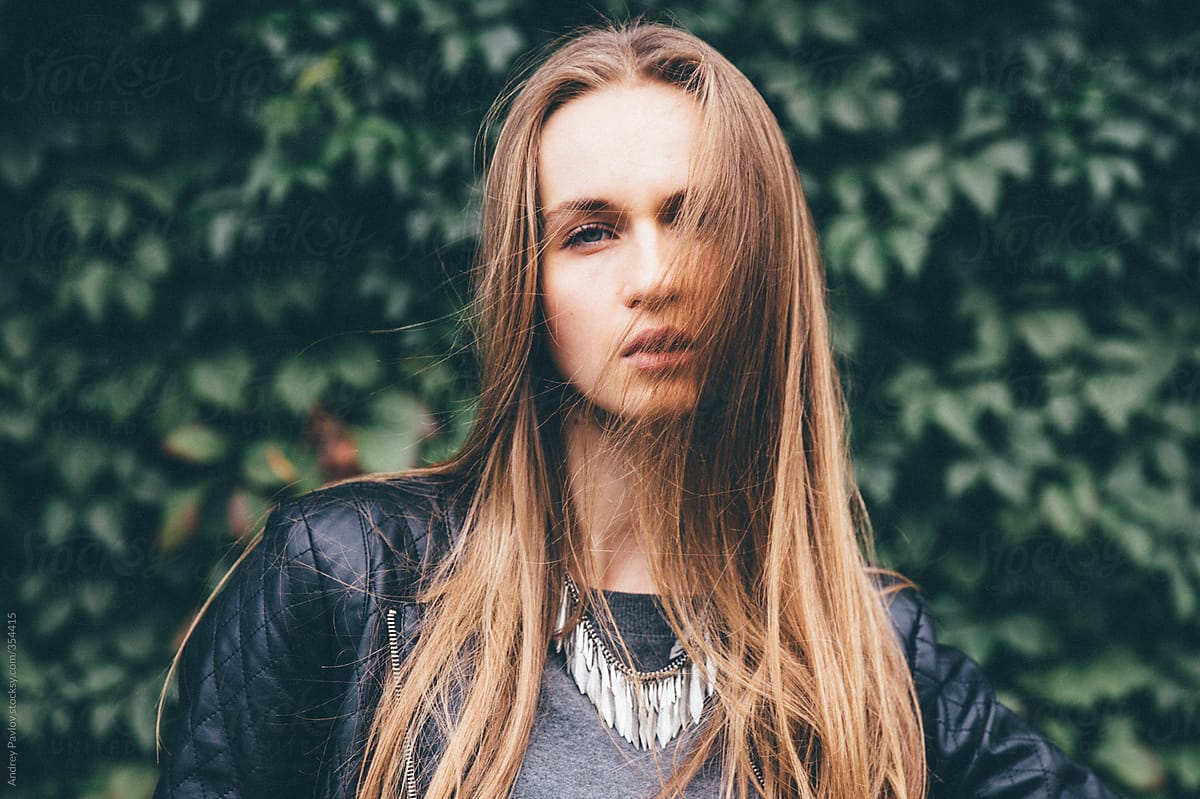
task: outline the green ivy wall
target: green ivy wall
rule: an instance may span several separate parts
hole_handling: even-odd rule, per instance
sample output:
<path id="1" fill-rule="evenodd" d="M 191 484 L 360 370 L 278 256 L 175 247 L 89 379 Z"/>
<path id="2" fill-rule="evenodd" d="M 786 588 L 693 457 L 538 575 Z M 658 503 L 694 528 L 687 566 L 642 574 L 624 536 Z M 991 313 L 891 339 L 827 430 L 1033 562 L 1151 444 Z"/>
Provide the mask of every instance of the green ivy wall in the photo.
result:
<path id="1" fill-rule="evenodd" d="M 693 2 L 665 5 L 522 3 L 507 0 L 225 3 L 31 4 L 0 1 L 0 422 L 3 601 L 16 684 L 16 792 L 21 797 L 147 797 L 153 788 L 154 702 L 189 616 L 275 500 L 360 471 L 397 469 L 451 453 L 471 419 L 472 365 L 460 324 L 477 224 L 478 128 L 487 107 L 526 52 L 598 14 L 674 19 L 713 43 L 756 81 L 788 134 L 822 233 L 839 351 L 852 407 L 857 471 L 872 513 L 881 559 L 917 580 L 937 608 L 943 636 L 980 660 L 1007 702 L 1129 797 L 1187 797 L 1200 793 L 1200 480 L 1200 19 L 1187 2 L 1019 2 L 1000 9 L 966 2 Z"/>

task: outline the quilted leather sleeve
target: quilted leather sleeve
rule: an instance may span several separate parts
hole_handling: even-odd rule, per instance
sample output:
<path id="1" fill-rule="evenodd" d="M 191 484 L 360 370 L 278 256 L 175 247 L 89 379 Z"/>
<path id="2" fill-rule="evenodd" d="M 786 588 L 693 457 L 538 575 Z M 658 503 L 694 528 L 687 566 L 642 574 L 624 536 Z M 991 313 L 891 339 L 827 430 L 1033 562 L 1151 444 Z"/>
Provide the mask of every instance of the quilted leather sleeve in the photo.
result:
<path id="1" fill-rule="evenodd" d="M 1091 771 L 1077 764 L 996 699 L 993 690 L 977 664 L 963 652 L 937 642 L 933 617 L 924 601 L 916 591 L 908 588 L 893 595 L 891 609 L 893 621 L 906 649 L 922 711 L 930 776 L 930 799 L 1117 799 Z"/>
<path id="2" fill-rule="evenodd" d="M 348 516 L 339 522 L 328 515 L 356 513 L 349 501 L 316 509 L 295 499 L 272 511 L 260 542 L 243 561 L 203 617 L 186 645 L 179 672 L 180 705 L 174 730 L 162 752 L 156 799 L 312 796 L 330 723 L 344 690 L 342 657 L 329 620 L 354 614 L 353 605 L 361 601 L 338 574 L 364 573 L 365 539 L 345 534 L 363 527 Z M 339 541 L 314 541 L 314 529 L 338 531 Z M 324 518 L 314 523 L 313 512 Z"/>

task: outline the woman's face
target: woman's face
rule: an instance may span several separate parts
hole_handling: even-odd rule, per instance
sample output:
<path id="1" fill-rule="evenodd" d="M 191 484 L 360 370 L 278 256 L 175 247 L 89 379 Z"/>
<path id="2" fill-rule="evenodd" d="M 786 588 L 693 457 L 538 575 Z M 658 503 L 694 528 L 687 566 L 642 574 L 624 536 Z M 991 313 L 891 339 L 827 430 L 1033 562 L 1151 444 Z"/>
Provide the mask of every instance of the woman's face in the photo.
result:
<path id="1" fill-rule="evenodd" d="M 641 83 L 600 89 L 573 100 L 551 113 L 542 134 L 538 167 L 538 185 L 544 246 L 541 267 L 542 304 L 549 331 L 549 354 L 560 375 L 596 406 L 623 418 L 678 415 L 694 407 L 698 393 L 696 354 L 689 346 L 694 330 L 695 307 L 680 281 L 667 269 L 672 254 L 681 243 L 673 224 L 687 186 L 688 170 L 700 126 L 700 110 L 692 98 L 679 89 L 656 83 Z"/>

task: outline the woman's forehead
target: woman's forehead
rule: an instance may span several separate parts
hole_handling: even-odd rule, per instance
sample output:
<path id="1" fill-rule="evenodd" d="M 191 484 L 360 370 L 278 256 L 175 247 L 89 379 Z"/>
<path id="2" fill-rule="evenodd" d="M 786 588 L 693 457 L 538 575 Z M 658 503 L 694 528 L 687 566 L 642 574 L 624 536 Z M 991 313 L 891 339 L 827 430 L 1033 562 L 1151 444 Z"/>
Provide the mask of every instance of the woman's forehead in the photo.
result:
<path id="1" fill-rule="evenodd" d="M 539 197 L 546 210 L 598 200 L 629 209 L 643 201 L 657 201 L 686 189 L 691 161 L 700 130 L 700 111 L 695 101 L 681 90 L 662 84 L 644 83 L 598 89 L 563 105 L 550 116 L 542 132 L 538 162 Z"/>

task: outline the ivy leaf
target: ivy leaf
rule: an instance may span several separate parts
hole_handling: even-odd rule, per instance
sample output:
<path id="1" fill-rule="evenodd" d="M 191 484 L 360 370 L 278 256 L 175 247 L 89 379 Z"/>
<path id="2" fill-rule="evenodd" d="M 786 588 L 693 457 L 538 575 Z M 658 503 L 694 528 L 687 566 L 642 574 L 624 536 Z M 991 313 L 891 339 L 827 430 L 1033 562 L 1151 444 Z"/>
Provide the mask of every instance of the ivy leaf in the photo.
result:
<path id="1" fill-rule="evenodd" d="M 1015 505 L 1023 504 L 1028 496 L 1029 473 L 1025 470 L 1019 468 L 1003 458 L 993 457 L 986 460 L 984 467 L 984 472 L 989 484 L 996 493 Z"/>
<path id="2" fill-rule="evenodd" d="M 508 68 L 514 57 L 525 45 L 525 39 L 516 28 L 510 25 L 502 25 L 485 31 L 480 37 L 480 44 L 488 69 L 494 73 L 501 73 Z"/>
<path id="3" fill-rule="evenodd" d="M 110 610 L 115 594 L 115 587 L 113 583 L 96 580 L 91 580 L 83 582 L 76 594 L 80 605 L 87 614 L 94 619 L 103 617 Z"/>
<path id="4" fill-rule="evenodd" d="M 387 472 L 411 467 L 418 462 L 419 443 L 432 432 L 432 421 L 424 404 L 411 395 L 401 392 L 388 392 L 375 400 L 371 407 L 372 424 L 368 426 L 352 427 L 351 432 L 357 446 L 359 463 L 365 470 Z"/>
<path id="5" fill-rule="evenodd" d="M 1152 686 L 1158 678 L 1154 668 L 1125 648 L 1115 648 L 1091 660 L 1061 665 L 1044 672 L 1032 672 L 1022 681 L 1034 692 L 1064 707 L 1086 709 L 1104 701 L 1121 701 L 1138 691 Z"/>
<path id="6" fill-rule="evenodd" d="M 155 709 L 159 693 L 156 681 L 148 680 L 139 685 L 131 694 L 124 704 L 125 710 L 123 716 L 136 741 L 141 745 L 143 751 L 153 751 L 155 743 Z M 158 775 L 156 770 L 142 767 L 136 770 L 140 777 L 140 794 L 132 790 L 110 795 L 125 797 L 143 797 L 151 799 Z"/>
<path id="7" fill-rule="evenodd" d="M 192 31 L 198 24 L 202 16 L 205 9 L 205 4 L 199 0 L 178 0 L 176 7 L 180 20 L 183 31 Z"/>
<path id="8" fill-rule="evenodd" d="M 136 274 L 123 273 L 117 277 L 114 293 L 134 319 L 141 320 L 146 319 L 153 301 L 153 293 L 149 284 L 142 278 Z"/>
<path id="9" fill-rule="evenodd" d="M 115 271 L 107 262 L 93 258 L 84 264 L 73 284 L 74 294 L 91 322 L 98 323 L 103 319 Z"/>
<path id="10" fill-rule="evenodd" d="M 208 249 L 213 258 L 219 261 L 227 259 L 233 250 L 239 227 L 239 215 L 235 212 L 229 211 L 216 214 L 209 222 L 208 231 Z"/>
<path id="11" fill-rule="evenodd" d="M 996 172 L 1006 174 L 1022 179 L 1030 177 L 1032 157 L 1027 143 L 1022 140 L 1007 140 L 993 143 L 982 150 L 977 157 L 980 163 L 987 165 Z"/>
<path id="12" fill-rule="evenodd" d="M 254 493 L 238 489 L 231 493 L 226 504 L 226 523 L 230 535 L 238 539 L 245 539 L 255 533 L 265 518 L 264 514 L 268 507 L 268 503 L 260 496 Z"/>
<path id="13" fill-rule="evenodd" d="M 108 237 L 113 240 L 119 239 L 125 232 L 131 220 L 131 214 L 128 204 L 124 201 L 108 198 L 103 203 L 105 210 L 105 227 Z"/>
<path id="14" fill-rule="evenodd" d="M 1095 156 L 1087 160 L 1087 176 L 1092 190 L 1097 199 L 1104 200 L 1110 199 L 1117 183 L 1123 183 L 1134 189 L 1140 188 L 1143 183 L 1140 170 L 1135 162 L 1125 157 L 1115 157 Z"/>
<path id="15" fill-rule="evenodd" d="M 469 42 L 463 33 L 451 32 L 442 41 L 441 53 L 444 67 L 447 73 L 456 73 L 461 70 L 469 55 Z"/>
<path id="16" fill-rule="evenodd" d="M 42 153 L 29 143 L 22 144 L 18 143 L 18 136 L 7 137 L 0 149 L 0 175 L 15 189 L 24 189 L 42 169 Z"/>
<path id="17" fill-rule="evenodd" d="M 333 355 L 328 371 L 349 385 L 355 388 L 363 388 L 373 384 L 379 379 L 381 372 L 378 356 L 374 348 L 366 342 L 360 340 L 344 343 Z"/>
<path id="18" fill-rule="evenodd" d="M 1140 792 L 1161 790 L 1165 782 L 1162 760 L 1136 736 L 1132 720 L 1126 717 L 1108 719 L 1104 725 L 1100 742 L 1095 751 L 1096 762 L 1104 764 L 1122 783 Z"/>
<path id="19" fill-rule="evenodd" d="M 84 517 L 84 523 L 91 533 L 93 538 L 102 544 L 111 552 L 115 554 L 123 554 L 127 548 L 123 533 L 123 514 L 119 505 L 114 501 L 110 499 L 95 502 L 87 510 Z"/>
<path id="20" fill-rule="evenodd" d="M 927 255 L 929 241 L 928 236 L 921 232 L 910 228 L 891 228 L 886 235 L 886 240 L 890 251 L 900 264 L 905 275 L 911 278 L 919 275 Z"/>
<path id="21" fill-rule="evenodd" d="M 995 624 L 992 631 L 996 641 L 1005 645 L 1017 653 L 1030 658 L 1044 657 L 1053 651 L 1056 637 L 1052 628 L 1041 618 L 1027 614 L 1017 614 L 1003 619 Z"/>
<path id="22" fill-rule="evenodd" d="M 163 450 L 172 456 L 191 463 L 204 464 L 213 462 L 224 456 L 226 449 L 226 442 L 223 436 L 209 427 L 199 423 L 189 423 L 177 427 L 168 434 L 163 443 Z"/>
<path id="23" fill-rule="evenodd" d="M 864 103 L 864 98 L 848 89 L 839 89 L 831 93 L 826 100 L 825 113 L 831 120 L 844 129 L 851 132 L 861 132 L 869 126 L 870 118 Z"/>
<path id="24" fill-rule="evenodd" d="M 301 73 L 296 84 L 297 91 L 301 93 L 307 93 L 317 86 L 323 83 L 331 83 L 335 81 L 340 70 L 340 60 L 335 53 L 330 53 L 308 65 Z"/>
<path id="25" fill-rule="evenodd" d="M 1185 789 L 1194 793 L 1200 789 L 1200 752 L 1191 747 L 1185 746 L 1171 749 L 1161 753 L 1173 776 L 1178 780 Z"/>
<path id="26" fill-rule="evenodd" d="M 857 40 L 858 36 L 857 23 L 848 11 L 844 7 L 831 4 L 819 4 L 812 7 L 810 20 L 813 30 L 823 37 L 833 42 L 844 44 L 848 44 Z"/>
<path id="27" fill-rule="evenodd" d="M 984 217 L 994 216 L 1000 192 L 1000 176 L 993 166 L 978 160 L 966 160 L 953 163 L 950 172 L 955 184 Z"/>
<path id="28" fill-rule="evenodd" d="M 953 498 L 959 497 L 968 489 L 979 481 L 983 472 L 981 464 L 975 461 L 960 461 L 951 465 L 945 475 L 945 487 L 948 494 Z"/>
<path id="29" fill-rule="evenodd" d="M 253 365 L 248 356 L 241 351 L 230 351 L 223 355 L 194 363 L 188 371 L 189 384 L 197 396 L 216 406 L 229 409 L 241 409 L 245 403 L 245 390 L 252 373 Z"/>
<path id="30" fill-rule="evenodd" d="M 962 397 L 943 391 L 935 396 L 932 403 L 932 417 L 941 429 L 957 442 L 968 448 L 978 448 L 982 443 L 976 430 L 974 415 Z"/>
<path id="31" fill-rule="evenodd" d="M 174 551 L 187 541 L 196 530 L 204 491 L 202 487 L 195 486 L 174 491 L 168 495 L 164 504 L 164 513 L 157 537 L 157 545 L 160 552 L 167 553 Z"/>
<path id="32" fill-rule="evenodd" d="M 1160 439 L 1154 446 L 1155 463 L 1166 477 L 1174 481 L 1181 482 L 1187 478 L 1189 472 L 1187 455 L 1176 439 Z"/>
<path id="33" fill-rule="evenodd" d="M 887 262 L 884 256 L 879 240 L 872 235 L 866 235 L 857 242 L 851 254 L 849 264 L 850 270 L 858 279 L 861 285 L 870 292 L 877 295 L 883 292 L 887 284 Z"/>
<path id="34" fill-rule="evenodd" d="M 142 237 L 135 248 L 133 262 L 140 275 L 151 280 L 157 279 L 167 274 L 170 267 L 170 254 L 166 244 L 161 237 L 155 234 L 149 234 Z"/>
<path id="35" fill-rule="evenodd" d="M 1042 491 L 1039 503 L 1039 512 L 1044 521 L 1063 538 L 1077 543 L 1084 538 L 1085 528 L 1080 510 L 1070 492 L 1060 486 L 1050 485 Z"/>
<path id="36" fill-rule="evenodd" d="M 242 460 L 242 474 L 254 487 L 268 491 L 293 482 L 299 477 L 297 467 L 285 453 L 281 445 L 274 441 L 261 441 L 247 448 Z"/>
<path id="37" fill-rule="evenodd" d="M 293 358 L 288 360 L 281 366 L 274 379 L 274 392 L 281 402 L 298 415 L 307 413 L 319 400 L 330 382 L 330 378 L 324 370 L 305 363 L 300 358 Z"/>
<path id="38" fill-rule="evenodd" d="M 90 729 L 93 735 L 99 738 L 104 738 L 110 736 L 117 721 L 121 706 L 116 701 L 106 701 L 95 704 L 92 709 Z M 87 683 L 90 688 L 94 681 L 90 672 Z"/>
<path id="39" fill-rule="evenodd" d="M 107 447 L 99 441 L 84 436 L 74 439 L 58 442 L 56 448 L 58 472 L 67 488 L 77 493 L 87 488 L 103 469 L 111 463 L 111 457 Z"/>
<path id="40" fill-rule="evenodd" d="M 1024 314 L 1016 320 L 1015 325 L 1023 340 L 1033 353 L 1043 360 L 1057 359 L 1088 340 L 1088 330 L 1079 314 L 1073 311 L 1048 310 Z"/>
<path id="41" fill-rule="evenodd" d="M 43 515 L 41 529 L 46 541 L 52 545 L 57 545 L 66 541 L 73 530 L 76 522 L 76 514 L 74 509 L 68 504 L 60 500 L 56 499 L 48 502 Z"/>
<path id="42" fill-rule="evenodd" d="M 107 768 L 99 781 L 102 787 L 90 793 L 83 795 L 81 799 L 107 799 L 111 797 L 126 797 L 130 799 L 149 799 L 154 790 L 157 779 L 156 771 L 152 767 L 141 766 L 122 765 Z"/>
<path id="43" fill-rule="evenodd" d="M 11 316 L 0 323 L 0 339 L 11 357 L 18 360 L 22 360 L 29 356 L 33 348 L 36 331 L 36 326 L 32 317 L 23 315 Z"/>
<path id="44" fill-rule="evenodd" d="M 1135 150 L 1141 147 L 1150 136 L 1150 130 L 1141 120 L 1134 118 L 1106 119 L 1092 135 L 1094 142 L 1102 144 L 1111 144 L 1126 150 Z"/>
<path id="45" fill-rule="evenodd" d="M 1146 408 L 1158 384 L 1153 375 L 1143 371 L 1101 374 L 1086 380 L 1084 386 L 1084 395 L 1090 406 L 1097 410 L 1108 425 L 1114 432 L 1123 433 L 1128 427 L 1130 417 L 1139 410 Z"/>

